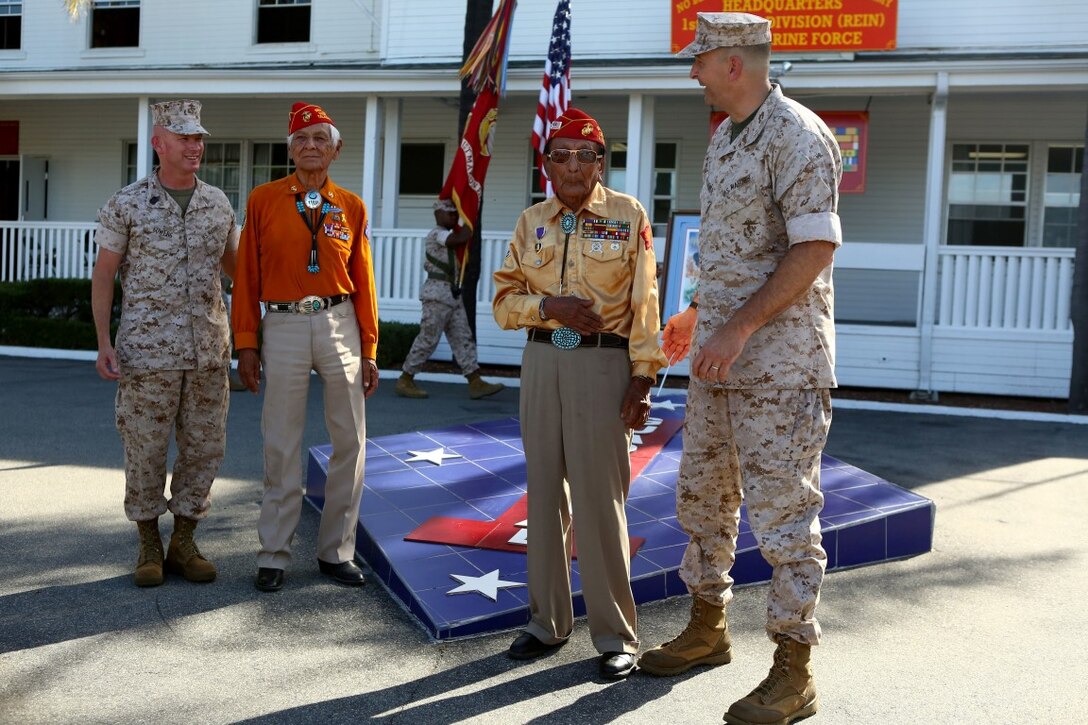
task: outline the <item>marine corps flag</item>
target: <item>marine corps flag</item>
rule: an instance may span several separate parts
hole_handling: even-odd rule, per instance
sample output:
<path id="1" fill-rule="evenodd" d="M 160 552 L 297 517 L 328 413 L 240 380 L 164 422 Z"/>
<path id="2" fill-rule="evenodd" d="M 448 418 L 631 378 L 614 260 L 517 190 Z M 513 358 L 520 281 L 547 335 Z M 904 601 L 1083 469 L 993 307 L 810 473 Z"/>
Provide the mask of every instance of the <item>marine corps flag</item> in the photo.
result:
<path id="1" fill-rule="evenodd" d="M 496 130 L 499 100 L 505 89 L 505 79 L 511 24 L 517 0 L 501 0 L 499 7 L 480 37 L 459 73 L 477 93 L 477 97 L 466 122 L 462 138 L 439 198 L 452 200 L 456 206 L 462 225 L 474 230 L 478 222 L 483 194 L 483 186 L 493 147 L 493 135 Z M 463 281 L 469 244 L 458 246 L 458 286 Z"/>

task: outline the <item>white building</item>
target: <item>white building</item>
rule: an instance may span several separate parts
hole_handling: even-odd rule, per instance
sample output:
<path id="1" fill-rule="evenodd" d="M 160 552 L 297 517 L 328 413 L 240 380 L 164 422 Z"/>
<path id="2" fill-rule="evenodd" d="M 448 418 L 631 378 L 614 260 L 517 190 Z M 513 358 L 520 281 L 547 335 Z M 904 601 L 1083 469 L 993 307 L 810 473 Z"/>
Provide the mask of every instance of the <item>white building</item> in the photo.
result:
<path id="1" fill-rule="evenodd" d="M 839 383 L 938 392 L 971 392 L 1066 397 L 1070 377 L 1072 333 L 1069 317 L 1074 239 L 1088 100 L 1088 5 L 1080 0 L 1040 0 L 1030 6 L 1010 0 L 873 0 L 873 5 L 899 7 L 895 50 L 775 55 L 775 69 L 787 93 L 820 112 L 868 112 L 865 192 L 841 196 L 845 243 L 836 260 Z M 151 168 L 149 103 L 183 96 L 204 102 L 204 125 L 211 130 L 202 176 L 225 189 L 242 211 L 249 188 L 285 170 L 287 112 L 295 100 L 319 103 L 338 121 L 346 149 L 331 171 L 336 181 L 361 194 L 371 208 L 382 319 L 418 320 L 421 243 L 433 199 L 455 150 L 464 3 L 434 0 L 95 0 L 89 15 L 71 22 L 59 0 L 0 1 L 0 281 L 44 275 L 86 276 L 90 259 L 85 242 L 98 208 L 113 191 Z M 665 259 L 669 211 L 696 209 L 711 114 L 685 62 L 671 57 L 669 0 L 573 0 L 573 102 L 599 119 L 610 141 L 609 184 L 638 196 L 655 217 L 658 253 Z M 499 331 L 490 317 L 491 278 L 518 213 L 534 200 L 529 139 L 556 0 L 520 0 L 514 19 L 508 84 L 485 191 L 483 277 L 477 297 L 481 360 L 517 364 L 524 335 Z M 707 10 L 745 6 L 744 0 L 703 3 Z"/>

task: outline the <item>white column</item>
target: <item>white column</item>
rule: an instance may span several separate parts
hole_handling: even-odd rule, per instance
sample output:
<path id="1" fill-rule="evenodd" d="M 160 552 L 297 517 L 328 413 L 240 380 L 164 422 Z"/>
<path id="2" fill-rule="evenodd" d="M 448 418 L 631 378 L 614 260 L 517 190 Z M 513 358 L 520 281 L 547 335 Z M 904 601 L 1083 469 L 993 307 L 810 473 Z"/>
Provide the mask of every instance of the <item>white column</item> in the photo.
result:
<path id="1" fill-rule="evenodd" d="M 376 207 L 379 178 L 379 145 L 381 129 L 379 114 L 379 97 L 375 95 L 368 95 L 366 99 L 366 105 L 363 150 L 363 164 L 361 188 L 362 192 L 361 196 L 370 215 L 374 214 Z M 371 218 L 371 227 L 377 226 Z"/>
<path id="2" fill-rule="evenodd" d="M 152 169 L 152 154 L 151 143 L 152 121 L 149 105 L 150 101 L 149 97 L 143 96 L 138 98 L 136 179 L 142 178 L 150 173 Z"/>
<path id="3" fill-rule="evenodd" d="M 652 209 L 654 190 L 654 154 L 656 138 L 655 115 L 655 98 L 651 96 L 643 96 L 641 107 L 641 133 L 639 143 L 639 161 L 636 167 L 639 179 L 639 193 L 637 197 L 646 209 L 648 214 L 652 215 Z"/>
<path id="4" fill-rule="evenodd" d="M 642 124 L 643 118 L 642 110 L 644 102 L 644 94 L 634 93 L 629 96 L 627 135 L 626 182 L 624 192 L 641 200 L 643 187 L 640 174 L 642 151 L 642 145 L 641 141 L 643 132 Z"/>
<path id="5" fill-rule="evenodd" d="M 385 229 L 394 229 L 397 223 L 396 215 L 399 184 L 399 159 L 401 128 L 400 119 L 401 101 L 396 98 L 387 98 L 384 102 L 384 143 L 381 174 L 382 188 L 381 214 L 379 220 L 380 226 Z"/>
<path id="6" fill-rule="evenodd" d="M 942 234 L 944 199 L 943 188 L 947 134 L 948 72 L 939 72 L 936 79 L 936 87 L 932 97 L 926 178 L 923 242 L 925 249 L 925 259 L 922 280 L 919 327 L 920 337 L 918 383 L 913 397 L 920 399 L 936 399 L 932 384 L 933 336 L 938 299 L 938 255 Z"/>
<path id="7" fill-rule="evenodd" d="M 654 111 L 655 97 L 641 94 L 632 94 L 629 99 L 627 138 L 627 168 L 625 193 L 635 197 L 650 211 L 653 197 L 653 157 L 655 138 Z"/>

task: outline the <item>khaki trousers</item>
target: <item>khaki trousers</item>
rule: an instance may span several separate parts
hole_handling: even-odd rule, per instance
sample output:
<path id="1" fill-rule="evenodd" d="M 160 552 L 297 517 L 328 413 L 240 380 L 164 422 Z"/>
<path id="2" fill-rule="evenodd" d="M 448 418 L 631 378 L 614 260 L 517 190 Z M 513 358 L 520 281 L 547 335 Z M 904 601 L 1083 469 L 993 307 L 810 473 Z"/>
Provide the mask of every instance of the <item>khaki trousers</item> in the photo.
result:
<path id="1" fill-rule="evenodd" d="M 329 463 L 317 547 L 318 559 L 331 563 L 353 560 L 357 520 L 362 492 L 365 455 L 365 424 L 361 369 L 361 343 L 357 320 L 350 300 L 317 314 L 267 313 L 262 323 L 262 362 L 266 381 L 262 423 L 265 473 L 264 492 L 258 526 L 260 544 L 258 567 L 285 569 L 290 559 L 290 545 L 300 517 L 304 491 L 302 476 L 302 447 L 311 370 L 316 371 L 323 381 L 325 421 L 333 450 Z"/>
<path id="2" fill-rule="evenodd" d="M 523 353 L 520 417 L 528 480 L 528 578 L 531 621 L 525 630 L 544 642 L 553 644 L 568 638 L 573 628 L 573 619 L 570 557 L 573 543 L 572 518 L 577 540 L 577 561 L 593 644 L 599 652 L 636 652 L 638 648 L 636 611 L 630 584 L 630 550 L 624 504 L 630 483 L 629 434 L 619 415 L 630 379 L 630 362 L 627 350 L 587 348 L 560 350 L 549 344 L 529 341 Z"/>
<path id="3" fill-rule="evenodd" d="M 125 456 L 126 490 L 124 504 L 127 519 L 136 521 L 156 519 L 168 510 L 175 515 L 197 520 L 206 518 L 210 507 L 210 489 L 225 454 L 226 422 L 229 402 L 228 367 L 203 370 L 122 370 L 116 396 L 116 423 L 123 445 Z M 173 430 L 178 451 L 170 483 L 171 496 L 168 502 L 164 495 L 166 482 L 169 442 Z"/>

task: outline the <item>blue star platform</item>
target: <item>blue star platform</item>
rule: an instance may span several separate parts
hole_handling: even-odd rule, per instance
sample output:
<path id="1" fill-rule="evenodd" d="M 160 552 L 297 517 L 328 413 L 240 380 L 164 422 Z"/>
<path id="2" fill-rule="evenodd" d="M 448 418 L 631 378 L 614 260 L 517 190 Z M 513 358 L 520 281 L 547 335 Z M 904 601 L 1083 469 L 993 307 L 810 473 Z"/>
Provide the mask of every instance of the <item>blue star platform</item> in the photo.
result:
<path id="1" fill-rule="evenodd" d="M 528 622 L 525 510 L 526 470 L 517 418 L 383 436 L 367 441 L 364 493 L 358 519 L 357 552 L 396 599 L 421 623 L 433 638 L 440 640 L 470 636 L 524 626 Z M 632 553 L 631 578 L 635 600 L 641 604 L 687 593 L 677 571 L 688 539 L 676 519 L 675 490 L 682 445 L 681 429 L 685 396 L 681 393 L 654 400 L 651 421 L 635 434 L 632 451 L 632 483 L 626 508 Z M 820 482 L 826 498 L 821 520 L 829 571 L 906 558 L 931 550 L 935 512 L 934 502 L 825 454 Z M 762 558 L 743 509 L 733 575 L 737 586 L 769 581 L 772 567 Z M 321 510 L 330 446 L 316 446 L 309 451 L 306 499 Z M 576 557 L 572 562 L 575 616 L 585 615 Z"/>

